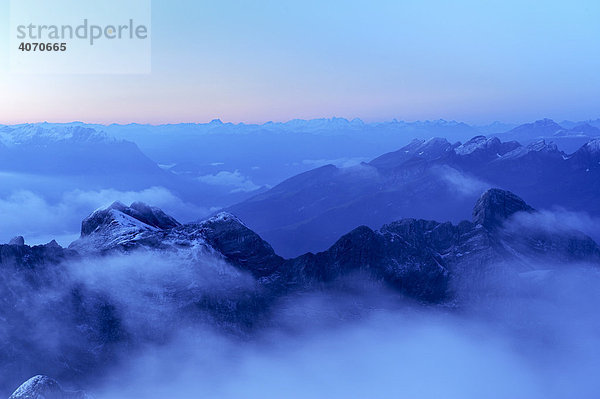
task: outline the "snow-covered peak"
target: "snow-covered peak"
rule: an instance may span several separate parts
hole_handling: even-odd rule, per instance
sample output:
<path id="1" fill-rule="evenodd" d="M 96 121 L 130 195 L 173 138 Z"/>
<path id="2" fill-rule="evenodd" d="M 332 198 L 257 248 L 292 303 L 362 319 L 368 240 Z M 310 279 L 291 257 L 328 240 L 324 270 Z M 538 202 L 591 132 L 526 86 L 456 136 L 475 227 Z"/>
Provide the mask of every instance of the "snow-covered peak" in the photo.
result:
<path id="1" fill-rule="evenodd" d="M 64 391 L 57 381 L 49 377 L 42 375 L 37 375 L 24 382 L 8 399 L 38 399 L 53 398 L 60 399 L 64 398 L 81 399 L 89 399 L 88 395 L 81 391 L 74 392 Z"/>
<path id="2" fill-rule="evenodd" d="M 128 207 L 118 200 L 105 209 L 101 209 L 94 212 L 82 222 L 82 237 L 104 229 L 137 230 L 141 231 L 146 230 L 160 230 L 169 229 L 181 225 L 175 219 L 165 214 L 161 209 L 147 205 L 141 202 L 134 202 Z"/>
<path id="3" fill-rule="evenodd" d="M 25 124 L 27 125 L 9 126 L 0 128 L 0 142 L 8 146 L 13 146 L 27 144 L 44 144 L 63 141 L 82 142 L 97 142 L 114 141 L 104 133 L 91 128 L 79 126 L 61 126 L 41 124 Z"/>
<path id="4" fill-rule="evenodd" d="M 419 126 L 442 126 L 449 127 L 447 126 L 455 127 L 453 126 L 463 125 L 463 123 L 452 120 L 449 121 L 444 119 L 439 119 L 435 120 L 431 120 L 419 121 L 413 122 L 414 125 Z"/>
<path id="5" fill-rule="evenodd" d="M 453 147 L 445 138 L 434 137 L 427 140 L 415 139 L 408 144 L 397 151 L 385 154 L 373 160 L 369 164 L 377 168 L 392 168 L 397 167 L 412 159 L 418 159 L 431 161 L 442 157 L 450 152 Z"/>
<path id="6" fill-rule="evenodd" d="M 233 220 L 238 222 L 242 224 L 241 220 L 234 215 L 228 212 L 219 212 L 219 213 L 212 217 L 207 220 L 212 221 L 226 221 Z"/>
<path id="7" fill-rule="evenodd" d="M 450 144 L 445 138 L 437 137 L 434 137 L 427 139 L 423 144 L 424 147 L 437 147 L 441 146 L 446 147 Z"/>
<path id="8" fill-rule="evenodd" d="M 453 145 L 444 138 L 434 137 L 427 140 L 420 145 L 416 150 L 416 155 L 422 157 L 429 159 L 433 159 L 439 157 L 451 149 Z"/>
<path id="9" fill-rule="evenodd" d="M 561 153 L 558 148 L 556 144 L 552 143 L 548 143 L 543 139 L 537 141 L 532 143 L 525 147 L 523 146 L 519 147 L 508 153 L 501 158 L 506 159 L 512 159 L 519 158 L 531 153 L 554 153 L 559 154 Z"/>
<path id="10" fill-rule="evenodd" d="M 199 222 L 200 225 L 204 225 L 219 224 L 233 222 L 242 226 L 247 227 L 239 218 L 232 214 L 228 212 L 220 212 L 215 215 L 207 219 L 203 220 Z"/>
<path id="11" fill-rule="evenodd" d="M 551 142 L 550 143 L 546 143 L 546 141 L 542 139 L 528 145 L 527 147 L 528 151 L 533 152 L 539 152 L 543 151 L 548 152 L 553 152 L 558 151 L 558 148 L 556 144 Z"/>
<path id="12" fill-rule="evenodd" d="M 81 237 L 68 247 L 85 252 L 109 250 L 116 247 L 125 246 L 145 237 L 148 233 L 153 233 L 165 231 L 181 226 L 175 219 L 165 214 L 162 210 L 139 202 L 134 202 L 130 206 L 126 206 L 120 202 L 115 202 L 109 207 L 95 211 L 82 222 Z"/>
<path id="13" fill-rule="evenodd" d="M 409 153 L 419 156 L 429 158 L 438 156 L 443 153 L 449 150 L 453 146 L 444 138 L 437 137 L 433 137 L 426 140 L 422 140 L 416 139 L 412 141 L 405 147 L 400 150 L 401 151 L 408 154 Z"/>
<path id="14" fill-rule="evenodd" d="M 493 146 L 496 146 L 500 144 L 500 140 L 494 137 L 492 138 L 487 138 L 484 136 L 477 136 L 463 144 L 462 144 L 453 150 L 459 155 L 467 155 L 472 153 L 478 150 L 484 150 Z"/>
<path id="15" fill-rule="evenodd" d="M 589 153 L 596 154 L 600 153 L 600 138 L 598 138 L 590 141 L 584 145 L 584 147 Z"/>
<path id="16" fill-rule="evenodd" d="M 307 132 L 313 132 L 332 131 L 350 129 L 359 128 L 365 125 L 363 121 L 357 118 L 351 120 L 351 121 L 345 118 L 334 117 L 332 118 L 323 118 L 306 120 L 302 119 L 294 119 L 287 122 L 272 122 L 262 125 L 262 127 L 271 129 L 273 128 L 282 129 L 286 131 Z"/>

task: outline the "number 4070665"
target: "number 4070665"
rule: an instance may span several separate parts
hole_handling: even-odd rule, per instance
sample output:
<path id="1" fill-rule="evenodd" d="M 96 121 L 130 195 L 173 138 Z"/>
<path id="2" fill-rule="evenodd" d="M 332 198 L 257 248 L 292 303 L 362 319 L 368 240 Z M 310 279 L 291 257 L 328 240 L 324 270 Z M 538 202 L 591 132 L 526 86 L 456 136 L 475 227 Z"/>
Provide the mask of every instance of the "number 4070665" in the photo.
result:
<path id="1" fill-rule="evenodd" d="M 26 43 L 22 42 L 19 46 L 19 50 L 28 52 L 31 51 L 63 52 L 67 50 L 67 46 L 66 43 Z"/>

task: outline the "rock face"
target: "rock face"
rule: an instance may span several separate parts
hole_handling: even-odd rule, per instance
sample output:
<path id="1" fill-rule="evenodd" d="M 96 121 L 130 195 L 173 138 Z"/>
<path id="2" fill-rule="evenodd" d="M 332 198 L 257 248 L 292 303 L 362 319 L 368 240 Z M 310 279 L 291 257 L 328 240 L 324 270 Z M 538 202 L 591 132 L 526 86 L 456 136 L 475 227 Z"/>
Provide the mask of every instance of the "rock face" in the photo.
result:
<path id="1" fill-rule="evenodd" d="M 137 202 L 128 207 L 120 203 L 114 203 L 109 208 L 95 212 L 83 221 L 80 239 L 72 243 L 69 248 L 88 254 L 105 253 L 116 250 L 121 251 L 128 251 L 142 248 L 169 251 L 189 251 L 210 253 L 222 257 L 234 265 L 257 276 L 263 276 L 273 272 L 274 268 L 284 260 L 276 255 L 270 245 L 249 229 L 236 217 L 227 213 L 221 213 L 205 221 L 183 225 L 164 213 L 159 209 Z"/>
<path id="2" fill-rule="evenodd" d="M 42 375 L 37 375 L 28 380 L 19 387 L 8 399 L 90 399 L 90 397 L 81 391 L 67 391 L 63 390 L 59 383 L 53 379 Z"/>
<path id="3" fill-rule="evenodd" d="M 500 227 L 509 217 L 518 212 L 533 212 L 533 208 L 526 204 L 522 199 L 510 192 L 504 190 L 492 189 L 485 192 L 478 200 L 473 210 L 473 223 L 481 225 L 488 229 Z"/>
<path id="4" fill-rule="evenodd" d="M 5 269 L 9 267 L 15 267 L 16 269 L 33 270 L 44 264 L 49 264 L 54 265 L 60 263 L 66 259 L 76 257 L 78 253 L 61 247 L 53 240 L 50 244 L 35 246 L 31 247 L 20 243 L 13 243 L 14 238 L 9 245 L 0 245 L 0 269 Z"/>
<path id="5" fill-rule="evenodd" d="M 245 270 L 248 270 L 257 276 L 265 276 L 273 273 L 278 266 L 282 263 L 283 259 L 275 254 L 271 246 L 259 236 L 247 227 L 236 217 L 227 213 L 221 213 L 216 216 L 196 225 L 193 224 L 182 229 L 183 232 L 187 229 L 199 229 L 206 243 L 223 255 L 230 262 Z"/>
<path id="6" fill-rule="evenodd" d="M 22 236 L 18 236 L 11 239 L 8 244 L 11 245 L 21 246 L 25 245 L 25 241 L 23 237 Z"/>

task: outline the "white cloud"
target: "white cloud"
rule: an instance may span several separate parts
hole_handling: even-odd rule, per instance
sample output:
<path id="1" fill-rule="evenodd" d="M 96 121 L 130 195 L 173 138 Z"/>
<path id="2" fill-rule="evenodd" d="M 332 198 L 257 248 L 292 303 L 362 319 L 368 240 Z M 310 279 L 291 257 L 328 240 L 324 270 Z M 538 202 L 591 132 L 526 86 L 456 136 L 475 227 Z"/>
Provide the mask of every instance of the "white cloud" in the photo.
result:
<path id="1" fill-rule="evenodd" d="M 472 176 L 470 176 L 455 169 L 447 166 L 441 166 L 433 170 L 435 171 L 452 190 L 456 191 L 459 195 L 466 196 L 479 195 L 489 188 L 490 185 Z"/>
<path id="2" fill-rule="evenodd" d="M 412 307 L 405 303 L 387 302 L 382 298 L 371 298 L 371 302 L 354 292 L 346 297 L 341 291 L 295 295 L 273 310 L 271 328 L 259 329 L 253 338 L 234 339 L 202 325 L 165 345 L 146 351 L 138 358 L 131 358 L 115 372 L 117 384 L 96 393 L 100 399 L 182 397 L 257 398 L 271 397 L 300 398 L 471 398 L 502 399 L 506 398 L 555 399 L 568 397 L 587 398 L 596 397 L 600 384 L 592 373 L 599 365 L 599 323 L 595 315 L 600 298 L 597 288 L 599 274 L 584 269 L 561 272 L 540 282 L 513 276 L 516 280 L 499 282 L 492 297 L 481 296 L 462 306 L 459 312 L 431 307 Z"/>
<path id="3" fill-rule="evenodd" d="M 221 171 L 213 175 L 206 175 L 198 177 L 198 180 L 204 183 L 212 185 L 230 187 L 232 188 L 231 192 L 250 192 L 261 188 L 253 182 L 247 177 L 241 174 L 239 170 L 235 170 L 234 172 L 225 171 Z"/>

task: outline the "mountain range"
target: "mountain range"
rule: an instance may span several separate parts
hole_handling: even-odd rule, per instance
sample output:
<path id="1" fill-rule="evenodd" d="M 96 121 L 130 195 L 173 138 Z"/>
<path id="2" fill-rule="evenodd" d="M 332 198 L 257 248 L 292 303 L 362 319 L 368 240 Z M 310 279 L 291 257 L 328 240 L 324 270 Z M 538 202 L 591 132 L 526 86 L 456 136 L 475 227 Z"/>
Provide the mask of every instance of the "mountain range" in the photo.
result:
<path id="1" fill-rule="evenodd" d="M 362 224 L 374 228 L 399 218 L 411 216 L 456 221 L 466 217 L 477 193 L 492 185 L 517 192 L 535 206 L 545 208 L 556 206 L 597 215 L 595 154 L 587 154 L 585 148 L 593 148 L 598 132 L 597 121 L 556 123 L 547 119 L 519 126 L 493 136 L 478 136 L 461 144 L 460 137 L 471 137 L 480 130 L 497 131 L 509 126 L 496 123 L 483 128 L 452 121 L 366 123 L 362 121 L 334 118 L 258 125 L 230 124 L 216 120 L 210 123 L 155 126 L 143 125 L 32 124 L 0 127 L 0 171 L 5 179 L 0 195 L 10 196 L 15 190 L 29 190 L 50 203 L 62 200 L 66 192 L 77 190 L 135 192 L 161 187 L 179 201 L 169 209 L 185 220 L 208 215 L 215 210 L 224 208 L 244 219 L 248 225 L 266 238 L 281 255 L 290 256 L 327 249 L 343 232 Z M 582 145 L 567 154 L 560 146 L 567 141 L 572 144 L 590 142 L 591 147 Z M 448 199 L 444 210 L 436 209 L 435 203 L 438 193 Z M 67 236 L 76 234 L 77 225 L 63 227 Z M 385 148 L 402 148 L 382 156 Z M 449 139 L 429 139 L 437 133 Z M 43 231 L 38 236 L 45 237 L 50 233 Z M 418 138 L 408 143 L 410 136 Z"/>
<path id="2" fill-rule="evenodd" d="M 600 266 L 600 250 L 594 239 L 600 236 L 593 227 L 600 214 L 600 123 L 543 120 L 519 126 L 500 124 L 476 127 L 453 121 L 367 123 L 336 118 L 257 125 L 233 125 L 216 120 L 208 124 L 152 126 L 138 125 L 35 124 L 0 127 L 0 171 L 5 181 L 0 193 L 26 189 L 59 196 L 67 190 L 115 189 L 131 192 L 160 185 L 190 204 L 215 205 L 213 217 L 194 214 L 198 221 L 181 222 L 161 209 L 137 201 L 127 205 L 120 202 L 98 209 L 81 222 L 80 237 L 64 249 L 56 241 L 30 246 L 19 236 L 0 248 L 0 394 L 14 398 L 88 398 L 78 389 L 102 385 L 109 372 L 147 345 L 163 345 L 179 332 L 208 327 L 242 339 L 271 326 L 279 309 L 313 292 L 347 294 L 368 310 L 370 305 L 359 300 L 375 293 L 399 302 L 454 312 L 478 296 L 495 295 L 492 280 L 501 276 L 542 285 L 557 272 L 582 264 L 593 269 Z M 41 208 L 70 213 L 69 206 Z M 30 176 L 49 178 L 43 184 Z"/>
<path id="3" fill-rule="evenodd" d="M 441 120 L 408 122 L 396 121 L 367 123 L 357 119 L 323 118 L 310 120 L 292 120 L 288 122 L 269 122 L 262 124 L 225 123 L 219 120 L 201 124 L 189 123 L 152 126 L 140 124 L 118 125 L 102 125 L 77 122 L 66 124 L 43 123 L 0 127 L 0 142 L 13 142 L 24 134 L 20 131 L 40 130 L 47 133 L 35 135 L 36 141 L 44 142 L 43 136 L 58 137 L 63 130 L 90 129 L 122 142 L 134 143 L 143 154 L 164 170 L 188 179 L 188 184 L 202 182 L 206 184 L 201 191 L 221 190 L 221 194 L 229 194 L 213 200 L 211 206 L 224 206 L 238 202 L 243 193 L 275 185 L 288 178 L 316 167 L 331 164 L 338 166 L 354 165 L 374 158 L 394 148 L 399 148 L 409 143 L 411 139 L 428 139 L 432 137 L 445 137 L 449 142 L 465 141 L 477 135 L 497 136 L 503 141 L 516 140 L 525 146 L 540 139 L 553 142 L 563 151 L 572 152 L 589 140 L 599 136 L 600 121 L 570 122 L 565 120 L 559 124 L 549 120 L 543 120 L 518 126 L 496 122 L 489 125 L 472 125 L 462 122 Z M 138 154 L 115 151 L 115 170 L 119 164 L 122 174 L 127 170 L 143 169 L 147 167 L 137 163 Z M 83 156 L 72 166 L 74 171 L 87 165 L 89 170 L 100 170 L 109 166 L 94 163 L 94 154 Z M 40 162 L 51 164 L 57 161 L 53 158 L 44 160 L 49 154 L 41 154 Z M 59 145 L 52 153 L 61 153 Z M 69 143 L 62 139 L 62 146 Z"/>
<path id="4" fill-rule="evenodd" d="M 574 123 L 570 122 L 562 122 L 563 125 L 557 123 L 550 119 L 545 119 L 521 125 L 520 125 L 508 131 L 495 135 L 503 140 L 514 140 L 526 144 L 543 139 L 555 142 L 562 150 L 571 152 L 592 139 L 596 137 L 600 137 L 600 126 L 598 126 L 598 121 L 591 121 Z"/>
<path id="5" fill-rule="evenodd" d="M 519 193 L 527 202 L 544 209 L 559 207 L 596 216 L 600 215 L 600 202 L 597 195 L 600 189 L 600 139 L 594 139 L 571 154 L 564 153 L 554 144 L 540 140 L 524 146 L 515 141 L 502 142 L 498 137 L 477 136 L 464 143 L 452 143 L 442 138 L 416 140 L 396 151 L 382 155 L 367 163 L 345 168 L 327 165 L 293 177 L 267 191 L 228 208 L 227 211 L 237 215 L 272 244 L 276 250 L 287 256 L 294 256 L 309 251 L 323 250 L 333 243 L 341 233 L 360 225 L 375 227 L 405 217 L 414 217 L 458 222 L 468 216 L 470 205 L 486 187 L 494 186 Z"/>
<path id="6" fill-rule="evenodd" d="M 77 273 L 97 262 L 119 256 L 136 265 L 133 272 L 138 285 L 144 286 L 139 273 L 150 274 L 153 266 L 139 262 L 138 256 L 149 255 L 148 259 L 177 259 L 187 265 L 192 273 L 153 281 L 161 290 L 152 289 L 147 297 L 150 307 L 170 305 L 163 317 L 179 320 L 171 326 L 175 331 L 184 319 L 193 323 L 208 318 L 217 326 L 237 334 L 251 331 L 268 323 L 270 309 L 280 298 L 309 290 L 346 289 L 357 284 L 371 284 L 370 290 L 390 291 L 419 303 L 459 307 L 468 295 L 486 294 L 485 277 L 499 272 L 524 276 L 543 267 L 545 272 L 579 263 L 600 266 L 600 248 L 591 238 L 575 230 L 547 228 L 535 222 L 537 211 L 511 192 L 491 188 L 480 196 L 473 207 L 471 220 L 456 224 L 414 219 L 398 220 L 375 230 L 363 225 L 340 237 L 327 251 L 290 258 L 279 257 L 270 245 L 235 216 L 224 212 L 201 222 L 182 224 L 158 209 L 138 202 L 127 206 L 117 203 L 93 213 L 82 222 L 81 237 L 65 249 L 54 242 L 41 246 L 29 247 L 20 236 L 0 247 L 1 291 L 8 294 L 1 297 L 0 318 L 14 327 L 0 340 L 1 388 L 5 389 L 40 371 L 77 386 L 101 378 L 101 370 L 145 342 L 159 341 L 170 333 L 168 320 L 160 320 L 167 332 L 150 328 L 133 329 L 127 320 L 131 317 L 118 301 L 119 292 L 98 290 L 71 279 L 68 265 L 75 263 Z M 25 398 L 28 391 L 56 387 L 54 380 L 39 375 L 14 392 L 12 398 Z M 66 334 L 67 340 L 59 340 L 59 358 L 54 357 L 57 343 L 48 346 L 36 327 L 50 322 L 57 334 Z M 219 289 L 214 293 L 201 283 L 208 269 L 217 273 Z"/>
<path id="7" fill-rule="evenodd" d="M 158 187 L 167 190 L 183 202 L 195 205 L 195 209 L 222 206 L 240 201 L 248 196 L 244 190 L 233 192 L 231 187 L 214 185 L 186 175 L 173 173 L 162 167 L 140 150 L 137 144 L 131 141 L 116 138 L 99 129 L 83 124 L 63 125 L 41 124 L 27 124 L 23 125 L 0 127 L 0 172 L 4 178 L 4 185 L 0 189 L 0 195 L 9 195 L 16 190 L 27 190 L 42 196 L 49 202 L 55 202 L 68 191 L 90 191 L 113 190 L 124 192 L 137 192 Z M 257 186 L 250 191 L 261 189 Z"/>

